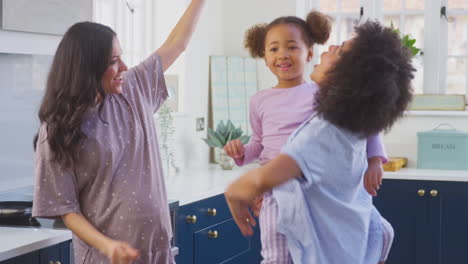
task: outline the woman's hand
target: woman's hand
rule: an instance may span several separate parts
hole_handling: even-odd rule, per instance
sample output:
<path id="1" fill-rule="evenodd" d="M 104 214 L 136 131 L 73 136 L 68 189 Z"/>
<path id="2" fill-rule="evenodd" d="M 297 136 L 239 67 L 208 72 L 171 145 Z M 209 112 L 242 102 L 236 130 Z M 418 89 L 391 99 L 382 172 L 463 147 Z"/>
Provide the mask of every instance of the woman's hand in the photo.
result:
<path id="1" fill-rule="evenodd" d="M 228 156 L 229 155 L 232 158 L 237 159 L 241 159 L 241 161 L 244 157 L 245 149 L 243 144 L 240 140 L 236 139 L 231 141 L 230 141 L 224 146 L 224 150 Z"/>
<path id="2" fill-rule="evenodd" d="M 106 246 L 106 252 L 104 252 L 111 262 L 111 264 L 129 264 L 136 260 L 137 260 L 140 255 L 139 252 L 128 244 L 124 242 L 115 240 L 110 240 Z"/>
<path id="3" fill-rule="evenodd" d="M 366 173 L 365 171 L 364 180 L 364 185 L 366 190 L 369 194 L 373 196 L 377 196 L 377 191 L 382 183 L 383 173 L 382 160 L 378 157 L 373 157 L 368 159 L 368 167 Z"/>

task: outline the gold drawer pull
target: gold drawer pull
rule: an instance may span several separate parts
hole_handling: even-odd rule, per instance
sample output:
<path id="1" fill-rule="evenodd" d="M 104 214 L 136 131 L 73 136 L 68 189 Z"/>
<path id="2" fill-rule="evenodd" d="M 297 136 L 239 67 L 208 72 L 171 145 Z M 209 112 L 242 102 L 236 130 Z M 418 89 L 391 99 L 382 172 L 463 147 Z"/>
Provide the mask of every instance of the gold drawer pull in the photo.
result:
<path id="1" fill-rule="evenodd" d="M 217 239 L 218 237 L 218 231 L 214 230 L 215 231 L 209 230 L 208 233 L 208 237 L 211 239 Z"/>
<path id="2" fill-rule="evenodd" d="M 197 219 L 196 215 L 188 215 L 186 218 L 186 222 L 188 223 L 192 223 L 192 224 L 196 223 Z"/>
<path id="3" fill-rule="evenodd" d="M 419 189 L 417 193 L 420 197 L 423 197 L 425 194 L 425 190 L 423 189 Z"/>
<path id="4" fill-rule="evenodd" d="M 438 195 L 438 191 L 434 189 L 430 191 L 430 195 L 433 197 L 436 197 Z"/>
<path id="5" fill-rule="evenodd" d="M 217 212 L 218 211 L 214 208 L 209 208 L 207 212 L 208 215 L 212 216 L 216 216 Z"/>

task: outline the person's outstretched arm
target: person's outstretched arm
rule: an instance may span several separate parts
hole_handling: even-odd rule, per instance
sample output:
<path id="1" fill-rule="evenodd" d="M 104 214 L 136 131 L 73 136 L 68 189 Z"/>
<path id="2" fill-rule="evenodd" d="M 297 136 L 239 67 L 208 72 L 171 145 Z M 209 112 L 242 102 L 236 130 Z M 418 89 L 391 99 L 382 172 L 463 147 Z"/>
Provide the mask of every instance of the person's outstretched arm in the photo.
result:
<path id="1" fill-rule="evenodd" d="M 164 71 L 168 69 L 178 57 L 186 48 L 191 38 L 194 31 L 200 15 L 203 6 L 206 0 L 192 0 L 190 4 L 176 25 L 172 30 L 165 42 L 162 45 L 156 52 L 158 53 L 161 58 L 163 70 Z"/>
<path id="2" fill-rule="evenodd" d="M 295 160 L 286 154 L 281 154 L 263 166 L 259 168 L 251 170 L 246 173 L 229 185 L 225 193 L 225 196 L 230 210 L 235 221 L 244 236 L 249 236 L 253 234 L 252 224 L 254 227 L 257 223 L 249 211 L 255 198 L 268 191 L 290 180 L 301 176 L 302 175 L 300 167 Z"/>

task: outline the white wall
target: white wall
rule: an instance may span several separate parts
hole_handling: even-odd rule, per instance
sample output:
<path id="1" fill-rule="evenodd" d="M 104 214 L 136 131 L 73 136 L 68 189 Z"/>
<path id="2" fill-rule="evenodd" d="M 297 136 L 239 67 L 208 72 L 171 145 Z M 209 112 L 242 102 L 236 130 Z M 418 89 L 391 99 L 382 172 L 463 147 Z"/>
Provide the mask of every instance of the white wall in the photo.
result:
<path id="1" fill-rule="evenodd" d="M 180 83 L 181 99 L 180 103 L 182 114 L 175 114 L 174 119 L 176 130 L 175 142 L 176 141 L 175 157 L 178 166 L 182 167 L 203 166 L 209 163 L 209 147 L 200 139 L 206 137 L 206 130 L 199 132 L 195 130 L 197 117 L 204 117 L 207 124 L 208 112 L 209 78 L 209 56 L 215 54 L 223 54 L 222 40 L 222 28 L 223 22 L 222 13 L 222 1 L 207 1 L 197 28 L 187 49 L 182 56 L 183 63 L 179 63 L 178 67 L 184 67 L 184 69 L 178 69 L 175 72 L 183 72 L 184 82 Z M 174 72 L 172 66 L 168 71 L 168 73 Z M 181 17 L 181 13 L 176 16 Z"/>

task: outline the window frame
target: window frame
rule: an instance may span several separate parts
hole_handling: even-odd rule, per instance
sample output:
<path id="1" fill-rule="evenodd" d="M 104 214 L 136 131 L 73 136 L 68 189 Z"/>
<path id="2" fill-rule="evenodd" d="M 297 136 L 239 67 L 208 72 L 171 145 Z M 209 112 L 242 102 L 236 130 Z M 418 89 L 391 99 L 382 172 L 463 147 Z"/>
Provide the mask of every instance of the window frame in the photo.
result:
<path id="1" fill-rule="evenodd" d="M 402 10 L 386 12 L 383 11 L 383 0 L 360 0 L 360 11 L 363 10 L 362 16 L 358 13 L 360 23 L 369 19 L 376 19 L 382 22 L 384 15 L 399 15 L 400 19 L 400 26 L 404 24 L 405 16 L 415 14 L 424 14 L 424 48 L 422 58 L 422 64 L 424 69 L 422 87 L 423 94 L 446 94 L 447 86 L 447 64 L 449 58 L 457 57 L 465 58 L 468 64 L 468 54 L 458 55 L 449 55 L 448 48 L 448 22 L 446 18 L 441 16 L 441 8 L 445 5 L 447 12 L 447 17 L 451 15 L 468 14 L 468 10 L 459 11 L 459 10 L 449 10 L 447 0 L 424 0 L 424 10 L 420 11 L 416 10 Z M 319 10 L 319 2 L 325 0 L 296 0 L 297 15 L 304 18 L 308 11 L 314 9 Z M 465 89 L 464 93 L 468 101 L 468 66 L 467 64 L 465 76 Z M 339 9 L 340 5 L 344 0 L 335 0 Z M 340 12 L 329 13 L 333 18 L 337 13 L 340 17 Z M 319 56 L 314 56 L 313 63 L 317 63 Z M 314 46 L 314 54 L 318 55 L 318 49 Z M 406 0 L 401 0 L 404 8 L 406 5 Z M 337 28 L 341 28 L 340 23 Z"/>

